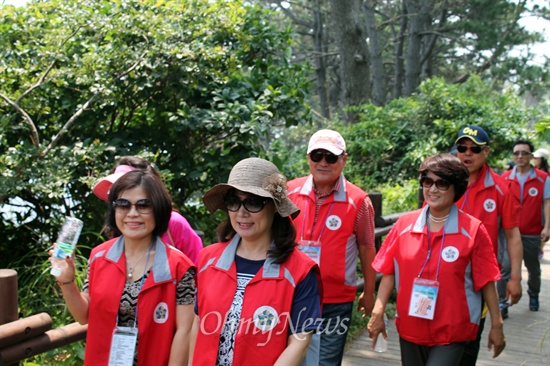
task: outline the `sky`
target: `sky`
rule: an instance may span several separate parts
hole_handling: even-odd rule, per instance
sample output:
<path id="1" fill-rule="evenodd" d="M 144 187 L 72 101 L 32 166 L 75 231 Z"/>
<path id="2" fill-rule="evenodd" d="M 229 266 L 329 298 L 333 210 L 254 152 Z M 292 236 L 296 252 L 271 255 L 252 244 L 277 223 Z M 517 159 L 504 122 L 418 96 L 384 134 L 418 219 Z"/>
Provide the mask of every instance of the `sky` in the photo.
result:
<path id="1" fill-rule="evenodd" d="M 524 18 L 520 20 L 520 24 L 530 31 L 538 31 L 542 33 L 546 40 L 546 42 L 532 45 L 530 47 L 533 53 L 538 56 L 535 61 L 542 63 L 544 60 L 543 55 L 544 55 L 550 58 L 550 22 L 545 20 L 535 18 L 534 16 L 529 18 Z M 0 4 L 10 4 L 18 6 L 23 6 L 30 0 L 0 0 Z M 530 0 L 529 3 L 539 4 L 541 7 L 544 6 L 550 7 L 550 0 Z M 517 48 L 516 52 L 521 53 L 522 49 Z"/>

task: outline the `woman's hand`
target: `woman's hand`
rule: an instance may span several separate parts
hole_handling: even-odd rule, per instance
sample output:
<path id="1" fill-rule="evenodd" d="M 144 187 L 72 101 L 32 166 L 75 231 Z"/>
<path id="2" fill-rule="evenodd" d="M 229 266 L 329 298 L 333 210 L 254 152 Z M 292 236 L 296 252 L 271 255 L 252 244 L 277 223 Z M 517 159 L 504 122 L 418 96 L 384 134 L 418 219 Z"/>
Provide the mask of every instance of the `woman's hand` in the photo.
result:
<path id="1" fill-rule="evenodd" d="M 73 281 L 75 277 L 76 269 L 76 265 L 74 260 L 75 252 L 73 252 L 72 256 L 68 256 L 64 259 L 65 265 L 60 275 L 55 277 L 59 283 L 67 283 Z M 53 259 L 52 256 L 53 250 L 49 250 L 49 256 L 48 260 L 52 263 Z"/>
<path id="2" fill-rule="evenodd" d="M 367 330 L 369 331 L 369 336 L 372 340 L 372 350 L 375 347 L 378 336 L 382 335 L 386 340 L 387 338 L 386 329 L 384 319 L 384 308 L 378 310 L 376 306 L 372 313 L 371 318 L 367 326 Z"/>

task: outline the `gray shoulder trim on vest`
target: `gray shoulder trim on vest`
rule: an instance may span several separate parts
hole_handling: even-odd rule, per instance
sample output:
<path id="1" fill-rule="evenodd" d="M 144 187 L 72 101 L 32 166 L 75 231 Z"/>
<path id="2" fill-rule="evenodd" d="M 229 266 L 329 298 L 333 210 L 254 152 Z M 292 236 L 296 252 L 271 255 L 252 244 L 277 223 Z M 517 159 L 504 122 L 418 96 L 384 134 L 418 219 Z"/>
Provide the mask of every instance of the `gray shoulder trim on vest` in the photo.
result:
<path id="1" fill-rule="evenodd" d="M 292 285 L 294 287 L 296 287 L 296 284 L 294 279 L 292 275 L 288 269 L 286 267 L 284 270 L 284 278 L 289 281 Z"/>
<path id="2" fill-rule="evenodd" d="M 156 283 L 165 281 L 173 279 L 176 274 L 172 275 L 168 258 L 167 250 L 167 246 L 159 239 L 161 238 L 156 237 L 155 250 L 155 255 L 153 264 L 152 269 L 153 269 L 154 281 Z"/>
<path id="3" fill-rule="evenodd" d="M 201 268 L 200 267 L 199 273 L 202 272 L 213 263 L 216 259 L 215 256 L 214 258 L 210 258 L 205 265 Z"/>
<path id="4" fill-rule="evenodd" d="M 104 256 L 105 252 L 105 250 L 102 250 L 98 251 L 91 259 L 90 257 L 89 264 L 93 263 L 96 259 Z"/>
<path id="5" fill-rule="evenodd" d="M 224 270 L 228 271 L 234 261 L 235 256 L 238 244 L 240 240 L 240 235 L 236 234 L 228 245 L 224 250 L 217 262 L 215 266 Z"/>

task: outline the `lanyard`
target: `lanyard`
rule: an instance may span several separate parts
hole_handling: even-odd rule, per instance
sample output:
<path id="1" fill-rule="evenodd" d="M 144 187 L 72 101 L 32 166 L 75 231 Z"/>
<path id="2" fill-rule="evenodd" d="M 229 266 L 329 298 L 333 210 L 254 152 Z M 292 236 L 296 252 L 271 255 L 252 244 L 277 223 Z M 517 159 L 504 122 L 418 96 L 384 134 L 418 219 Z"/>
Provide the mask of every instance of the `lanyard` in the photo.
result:
<path id="1" fill-rule="evenodd" d="M 431 256 L 431 249 L 432 251 L 431 242 L 431 234 L 430 230 L 428 214 L 426 214 L 427 235 L 428 237 L 428 250 L 427 257 L 418 275 L 418 278 L 420 278 Z M 438 259 L 438 263 L 437 268 L 435 280 L 438 281 L 438 278 L 440 270 L 442 251 L 444 247 L 445 233 L 445 226 L 443 229 L 442 244 L 441 242 L 440 254 Z"/>
<path id="2" fill-rule="evenodd" d="M 310 201 L 309 196 L 306 200 L 306 202 L 302 224 L 301 233 L 300 239 L 303 240 L 304 231 L 305 227 L 305 223 L 307 218 L 309 199 Z M 323 225 L 317 241 L 319 242 L 325 229 L 326 225 Z M 336 202 L 332 202 L 326 217 L 329 217 L 335 203 Z M 312 236 L 313 234 L 313 229 L 311 235 Z"/>
<path id="3" fill-rule="evenodd" d="M 154 243 L 154 239 L 148 250 L 148 251 L 144 268 L 144 273 L 140 281 L 140 287 L 139 285 L 138 295 L 136 298 L 136 306 L 134 324 L 133 328 L 137 328 L 138 316 L 138 305 L 139 293 L 141 292 L 144 282 L 146 276 L 145 276 L 147 268 L 149 257 L 150 259 L 150 253 L 152 249 Z M 117 315 L 117 319 L 116 324 L 118 324 L 118 312 Z"/>

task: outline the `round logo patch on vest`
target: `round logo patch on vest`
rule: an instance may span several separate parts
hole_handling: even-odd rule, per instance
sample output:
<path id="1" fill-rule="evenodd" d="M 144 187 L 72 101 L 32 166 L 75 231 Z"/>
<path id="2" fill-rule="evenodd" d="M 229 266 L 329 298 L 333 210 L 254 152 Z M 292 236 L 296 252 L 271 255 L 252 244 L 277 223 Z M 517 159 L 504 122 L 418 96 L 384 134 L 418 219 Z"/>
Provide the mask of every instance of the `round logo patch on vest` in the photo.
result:
<path id="1" fill-rule="evenodd" d="M 254 312 L 253 319 L 255 326 L 259 329 L 263 331 L 268 331 L 272 329 L 276 326 L 279 321 L 279 316 L 277 312 L 273 307 L 269 306 L 261 306 Z"/>
<path id="2" fill-rule="evenodd" d="M 529 189 L 528 194 L 532 197 L 536 197 L 538 195 L 538 191 L 537 188 L 533 187 Z"/>
<path id="3" fill-rule="evenodd" d="M 331 230 L 338 230 L 342 225 L 342 221 L 339 216 L 334 215 L 332 215 L 328 217 L 326 221 L 326 227 Z"/>
<path id="4" fill-rule="evenodd" d="M 492 199 L 488 199 L 483 202 L 484 209 L 488 212 L 492 212 L 496 210 L 496 202 Z"/>
<path id="5" fill-rule="evenodd" d="M 443 260 L 450 263 L 456 261 L 459 257 L 459 252 L 457 248 L 453 246 L 448 246 L 443 249 L 441 255 Z"/>
<path id="6" fill-rule="evenodd" d="M 164 302 L 160 302 L 156 307 L 154 311 L 154 322 L 160 324 L 161 324 L 165 323 L 168 319 L 169 314 L 168 313 L 168 305 Z"/>

